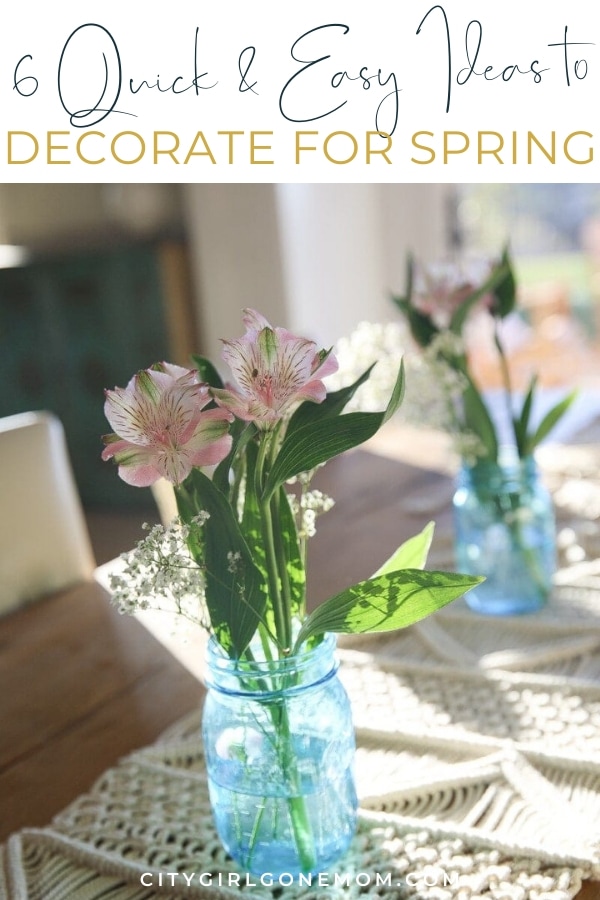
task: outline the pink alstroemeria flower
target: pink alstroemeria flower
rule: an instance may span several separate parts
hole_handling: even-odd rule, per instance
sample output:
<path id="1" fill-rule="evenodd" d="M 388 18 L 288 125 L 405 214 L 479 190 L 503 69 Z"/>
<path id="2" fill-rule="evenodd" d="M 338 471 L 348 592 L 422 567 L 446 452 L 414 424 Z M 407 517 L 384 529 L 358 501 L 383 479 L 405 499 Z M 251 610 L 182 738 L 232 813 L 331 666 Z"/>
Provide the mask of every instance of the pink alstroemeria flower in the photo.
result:
<path id="1" fill-rule="evenodd" d="M 438 328 L 447 328 L 456 309 L 487 280 L 492 270 L 492 263 L 481 260 L 463 263 L 443 262 L 428 266 L 422 265 L 416 270 L 414 305 L 419 311 L 429 316 Z M 492 298 L 486 294 L 479 301 L 479 307 L 486 307 Z"/>
<path id="2" fill-rule="evenodd" d="M 268 428 L 280 420 L 293 404 L 305 400 L 321 402 L 325 399 L 326 389 L 321 379 L 337 371 L 338 362 L 330 351 L 318 351 L 315 342 L 292 334 L 283 328 L 273 328 L 261 314 L 251 309 L 244 309 L 243 322 L 247 330 L 243 337 L 233 340 L 225 340 L 222 356 L 229 366 L 237 382 L 236 386 L 225 389 L 213 389 L 212 393 L 218 403 L 243 420 L 255 422 L 259 427 Z"/>
<path id="3" fill-rule="evenodd" d="M 104 461 L 113 458 L 119 467 L 119 476 L 129 484 L 142 487 L 149 486 L 162 477 L 174 484 L 179 484 L 188 476 L 192 468 L 217 464 L 227 455 L 231 446 L 231 438 L 227 431 L 233 416 L 224 409 L 203 409 L 212 400 L 207 385 L 198 382 L 198 372 L 163 362 L 154 368 L 138 372 L 125 387 L 106 391 L 105 414 L 115 433 L 104 436 L 105 448 L 102 454 Z"/>

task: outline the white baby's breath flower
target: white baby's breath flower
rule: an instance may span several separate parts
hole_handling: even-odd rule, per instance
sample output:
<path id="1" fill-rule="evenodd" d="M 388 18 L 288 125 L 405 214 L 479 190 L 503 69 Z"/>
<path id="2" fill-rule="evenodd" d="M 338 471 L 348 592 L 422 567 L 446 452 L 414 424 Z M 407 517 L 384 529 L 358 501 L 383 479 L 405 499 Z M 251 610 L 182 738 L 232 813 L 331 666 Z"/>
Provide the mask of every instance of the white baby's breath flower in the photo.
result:
<path id="1" fill-rule="evenodd" d="M 341 340 L 338 345 L 337 355 L 340 366 L 338 372 L 328 379 L 328 390 L 334 390 L 352 383 L 375 361 L 375 366 L 368 381 L 360 387 L 345 411 L 379 411 L 386 407 L 397 377 L 400 360 L 405 360 L 405 395 L 398 416 L 412 425 L 448 432 L 452 435 L 458 453 L 468 459 L 476 459 L 486 451 L 477 435 L 465 430 L 461 415 L 463 394 L 466 384 L 465 377 L 447 361 L 465 354 L 465 347 L 461 336 L 449 331 L 439 332 L 425 349 L 417 348 L 404 322 L 378 323 L 362 322 L 349 337 Z"/>
<path id="2" fill-rule="evenodd" d="M 208 620 L 205 604 L 205 584 L 204 573 L 190 555 L 186 541 L 191 529 L 200 529 L 209 516 L 202 511 L 187 525 L 183 525 L 178 518 L 166 527 L 161 525 L 143 526 L 147 533 L 134 549 L 121 555 L 124 565 L 121 571 L 109 577 L 112 594 L 111 602 L 123 613 L 133 613 L 138 610 L 155 609 L 175 614 L 208 629 Z"/>
<path id="3" fill-rule="evenodd" d="M 316 512 L 312 509 L 303 509 L 301 519 L 301 526 L 299 532 L 299 538 L 308 538 L 313 537 L 316 533 Z"/>
<path id="4" fill-rule="evenodd" d="M 228 571 L 233 574 L 237 573 L 241 569 L 242 563 L 242 557 L 240 551 L 228 551 L 227 555 L 228 565 Z"/>
<path id="5" fill-rule="evenodd" d="M 463 339 L 460 335 L 448 330 L 437 332 L 424 352 L 424 356 L 429 360 L 446 357 L 456 357 L 465 353 L 465 344 Z"/>
<path id="6" fill-rule="evenodd" d="M 302 494 L 300 500 L 300 507 L 309 510 L 320 513 L 329 511 L 334 506 L 334 500 L 330 497 L 319 490 L 313 489 Z"/>
<path id="7" fill-rule="evenodd" d="M 396 381 L 402 358 L 412 340 L 403 322 L 371 323 L 365 321 L 360 323 L 350 336 L 339 341 L 336 347 L 336 354 L 339 365 L 338 372 L 326 379 L 328 390 L 335 390 L 350 385 L 374 363 L 376 364 L 367 382 L 361 386 L 346 407 L 344 411 L 379 411 L 386 408 Z"/>
<path id="8" fill-rule="evenodd" d="M 288 492 L 288 499 L 289 505 L 296 522 L 298 537 L 303 542 L 316 534 L 316 520 L 318 516 L 329 511 L 334 505 L 334 500 L 318 489 L 308 490 L 305 486 L 299 496 Z"/>
<path id="9" fill-rule="evenodd" d="M 486 450 L 485 446 L 481 440 L 476 434 L 464 431 L 453 433 L 453 442 L 455 451 L 461 458 L 466 465 L 471 466 L 475 465 L 478 460 L 486 456 Z"/>

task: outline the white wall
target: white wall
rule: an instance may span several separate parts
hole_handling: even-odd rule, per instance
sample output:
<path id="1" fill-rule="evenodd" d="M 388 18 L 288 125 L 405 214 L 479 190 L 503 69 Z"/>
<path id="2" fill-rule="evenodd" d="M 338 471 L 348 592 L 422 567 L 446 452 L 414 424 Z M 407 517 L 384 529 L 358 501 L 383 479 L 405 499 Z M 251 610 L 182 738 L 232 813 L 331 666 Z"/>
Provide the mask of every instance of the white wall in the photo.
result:
<path id="1" fill-rule="evenodd" d="M 379 184 L 380 195 L 387 287 L 395 292 L 403 290 L 405 282 L 405 263 L 407 250 L 428 261 L 444 257 L 448 254 L 449 220 L 449 208 L 452 186 L 440 184 Z"/>
<path id="2" fill-rule="evenodd" d="M 363 319 L 379 320 L 386 316 L 385 286 L 386 282 L 381 210 L 377 191 L 372 185 L 352 184 L 277 184 L 277 196 L 281 233 L 283 268 L 293 330 L 316 339 L 322 346 L 330 346 L 343 334 L 352 330 Z"/>
<path id="3" fill-rule="evenodd" d="M 397 184 L 279 184 L 200 184 L 185 186 L 185 205 L 200 314 L 203 352 L 217 358 L 220 352 L 219 338 L 241 334 L 240 311 L 245 305 L 257 308 L 275 324 L 284 325 L 327 346 L 351 331 L 361 320 L 382 321 L 396 316 L 389 298 L 390 291 L 403 289 L 406 251 L 431 259 L 446 254 L 446 185 Z"/>
<path id="4" fill-rule="evenodd" d="M 447 251 L 447 186 L 414 184 L 283 184 L 277 186 L 284 275 L 292 324 L 294 328 L 328 346 L 342 335 L 350 333 L 361 320 L 386 321 L 397 316 L 389 299 L 390 292 L 403 290 L 407 250 L 428 259 L 444 256 Z"/>
<path id="5" fill-rule="evenodd" d="M 241 321 L 241 310 L 245 307 L 257 308 L 275 325 L 289 325 L 289 318 L 286 291 L 284 286 L 274 186 L 257 184 L 192 184 L 184 186 L 184 205 L 191 250 L 192 272 L 199 306 L 201 351 L 216 361 L 220 358 L 221 338 L 240 336 L 244 331 Z"/>

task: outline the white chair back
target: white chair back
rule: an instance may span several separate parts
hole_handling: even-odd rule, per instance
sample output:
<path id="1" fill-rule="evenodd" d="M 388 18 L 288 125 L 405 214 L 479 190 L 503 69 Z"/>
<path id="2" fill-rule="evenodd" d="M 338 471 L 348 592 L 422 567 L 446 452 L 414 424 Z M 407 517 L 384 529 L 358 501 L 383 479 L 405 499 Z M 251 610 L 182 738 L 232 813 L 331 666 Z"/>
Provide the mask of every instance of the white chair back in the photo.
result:
<path id="1" fill-rule="evenodd" d="M 92 578 L 95 563 L 83 512 L 70 463 L 62 424 L 54 415 L 46 412 L 33 412 L 0 418 L 0 615 L 25 603 L 78 582 Z"/>

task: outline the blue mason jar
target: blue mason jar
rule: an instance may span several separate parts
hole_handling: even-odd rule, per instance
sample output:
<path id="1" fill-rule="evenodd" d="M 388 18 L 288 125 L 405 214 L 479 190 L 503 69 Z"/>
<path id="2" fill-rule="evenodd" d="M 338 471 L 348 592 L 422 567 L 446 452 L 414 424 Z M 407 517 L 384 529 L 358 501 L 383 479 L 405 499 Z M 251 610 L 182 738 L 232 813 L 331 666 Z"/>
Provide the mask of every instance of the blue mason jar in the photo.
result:
<path id="1" fill-rule="evenodd" d="M 353 771 L 355 744 L 349 699 L 337 675 L 337 663 L 334 657 L 335 637 L 328 634 L 316 647 L 298 655 L 267 662 L 248 662 L 227 658 L 213 639 L 208 643 L 207 692 L 203 714 L 203 738 L 211 803 L 217 831 L 226 850 L 244 871 L 257 875 L 306 874 L 325 870 L 347 850 L 356 829 L 357 801 Z"/>
<path id="2" fill-rule="evenodd" d="M 532 456 L 521 459 L 505 454 L 498 463 L 483 461 L 473 466 L 463 465 L 459 473 L 457 487 L 453 500 L 456 567 L 461 572 L 486 576 L 486 580 L 465 596 L 466 603 L 476 612 L 499 616 L 534 612 L 547 602 L 556 566 L 555 521 L 551 496 L 540 479 L 537 466 Z"/>

